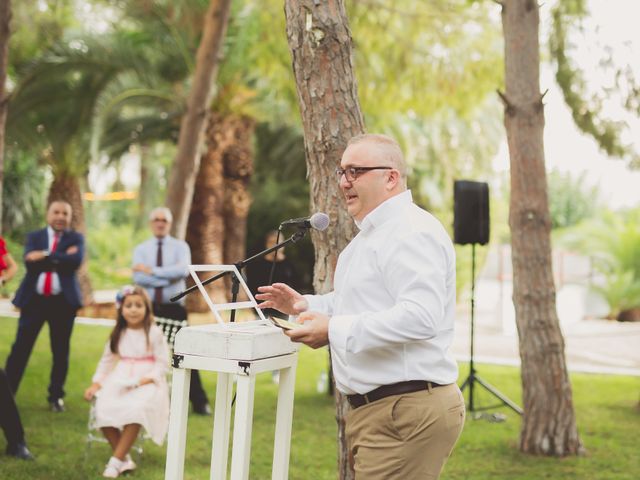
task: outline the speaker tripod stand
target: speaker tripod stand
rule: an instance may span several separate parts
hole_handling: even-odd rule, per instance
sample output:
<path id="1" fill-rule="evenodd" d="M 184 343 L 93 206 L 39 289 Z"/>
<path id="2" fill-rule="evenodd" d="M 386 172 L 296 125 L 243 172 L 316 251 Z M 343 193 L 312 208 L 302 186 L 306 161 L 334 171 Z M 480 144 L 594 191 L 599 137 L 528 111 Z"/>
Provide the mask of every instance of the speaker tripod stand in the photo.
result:
<path id="1" fill-rule="evenodd" d="M 461 391 L 468 387 L 469 391 L 468 411 L 473 413 L 477 411 L 486 410 L 500 406 L 503 404 L 507 406 L 517 413 L 522 415 L 523 411 L 519 406 L 512 401 L 490 384 L 477 375 L 474 362 L 474 328 L 475 296 L 475 250 L 476 244 L 472 242 L 472 278 L 471 301 L 470 343 L 470 367 L 469 374 L 461 386 Z M 474 387 L 476 382 L 495 397 L 501 401 L 499 404 L 487 407 L 477 408 L 474 402 Z"/>

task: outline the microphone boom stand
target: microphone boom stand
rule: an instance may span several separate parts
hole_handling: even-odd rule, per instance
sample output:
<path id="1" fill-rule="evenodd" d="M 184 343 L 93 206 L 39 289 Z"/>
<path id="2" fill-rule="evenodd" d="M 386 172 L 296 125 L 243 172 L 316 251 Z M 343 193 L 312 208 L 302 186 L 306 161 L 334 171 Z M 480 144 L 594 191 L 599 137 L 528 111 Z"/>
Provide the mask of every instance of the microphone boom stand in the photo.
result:
<path id="1" fill-rule="evenodd" d="M 277 250 L 290 243 L 294 243 L 302 239 L 306 235 L 307 228 L 300 228 L 292 236 L 285 240 L 246 259 L 240 261 L 234 264 L 239 272 L 247 265 L 261 257 Z M 231 291 L 232 295 L 232 303 L 236 302 L 239 291 L 240 280 L 233 274 Z M 198 289 L 198 285 L 194 285 L 179 293 L 170 299 L 171 302 L 175 302 L 187 295 Z M 201 285 L 204 286 L 217 280 L 231 273 L 230 271 L 224 271 L 201 282 Z M 230 322 L 235 322 L 235 308 L 230 312 Z"/>

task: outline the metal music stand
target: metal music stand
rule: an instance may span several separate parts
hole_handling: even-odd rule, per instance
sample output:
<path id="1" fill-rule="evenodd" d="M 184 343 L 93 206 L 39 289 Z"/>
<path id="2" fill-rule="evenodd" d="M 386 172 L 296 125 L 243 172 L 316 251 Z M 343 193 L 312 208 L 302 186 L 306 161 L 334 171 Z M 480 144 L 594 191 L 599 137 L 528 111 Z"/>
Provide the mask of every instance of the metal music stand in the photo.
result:
<path id="1" fill-rule="evenodd" d="M 248 258 L 235 263 L 232 268 L 226 268 L 218 274 L 204 280 L 200 281 L 192 271 L 195 284 L 179 293 L 170 299 L 171 302 L 175 302 L 189 294 L 200 289 L 205 299 L 209 299 L 202 287 L 227 275 L 231 275 L 231 294 L 232 292 L 231 301 L 232 304 L 236 303 L 241 284 L 240 273 L 245 266 L 263 256 L 279 249 L 290 243 L 295 243 L 304 237 L 306 233 L 306 228 L 299 228 L 292 236 L 285 240 Z M 230 323 L 235 322 L 235 314 L 236 310 L 235 308 L 230 311 Z M 212 308 L 210 302 L 208 307 Z"/>

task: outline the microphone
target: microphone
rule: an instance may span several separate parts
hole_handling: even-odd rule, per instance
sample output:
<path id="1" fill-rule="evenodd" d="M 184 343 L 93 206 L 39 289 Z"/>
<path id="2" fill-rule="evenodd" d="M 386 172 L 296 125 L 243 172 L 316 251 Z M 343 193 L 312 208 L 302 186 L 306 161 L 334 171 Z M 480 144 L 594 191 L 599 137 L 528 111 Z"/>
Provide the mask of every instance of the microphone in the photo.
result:
<path id="1" fill-rule="evenodd" d="M 325 231 L 329 225 L 330 221 L 329 216 L 322 212 L 318 212 L 308 217 L 304 217 L 291 219 L 284 221 L 280 224 L 280 227 L 294 226 L 303 229 L 307 229 L 312 228 L 319 231 Z"/>

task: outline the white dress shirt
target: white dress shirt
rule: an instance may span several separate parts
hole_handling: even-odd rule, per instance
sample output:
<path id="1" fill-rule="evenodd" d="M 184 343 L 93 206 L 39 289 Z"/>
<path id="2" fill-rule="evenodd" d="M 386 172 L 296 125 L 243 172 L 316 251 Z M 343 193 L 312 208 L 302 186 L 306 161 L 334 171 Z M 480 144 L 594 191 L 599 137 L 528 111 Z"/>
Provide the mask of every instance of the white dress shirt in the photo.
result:
<path id="1" fill-rule="evenodd" d="M 329 314 L 329 341 L 332 353 L 332 364 L 337 388 L 345 394 L 366 393 L 380 386 L 410 380 L 425 380 L 443 384 L 455 383 L 458 375 L 457 365 L 448 352 L 454 334 L 455 282 L 455 252 L 450 237 L 437 219 L 414 204 L 409 190 L 387 200 L 367 215 L 359 225 L 360 231 L 339 256 L 335 273 L 334 291 L 325 295 L 306 295 L 310 310 Z"/>
<path id="2" fill-rule="evenodd" d="M 169 299 L 186 288 L 185 278 L 189 275 L 189 266 L 191 262 L 191 252 L 186 242 L 167 235 L 161 239 L 162 243 L 162 266 L 156 266 L 159 238 L 153 237 L 135 247 L 133 255 L 133 264 L 143 264 L 151 267 L 152 273 L 133 272 L 133 281 L 146 289 L 151 299 L 154 300 L 154 288 L 162 287 L 163 303 L 171 303 Z M 180 300 L 180 304 L 184 304 L 184 298 Z"/>
<path id="3" fill-rule="evenodd" d="M 61 286 L 59 276 L 56 271 L 52 272 L 51 293 L 53 295 L 57 295 L 61 293 Z M 46 272 L 42 272 L 38 277 L 36 288 L 36 292 L 42 295 L 44 292 L 44 287 L 46 275 Z M 47 226 L 48 242 L 48 248 L 50 254 L 56 233 L 51 226 Z M 61 239 L 64 232 L 60 232 L 60 235 L 58 239 L 58 245 Z"/>

